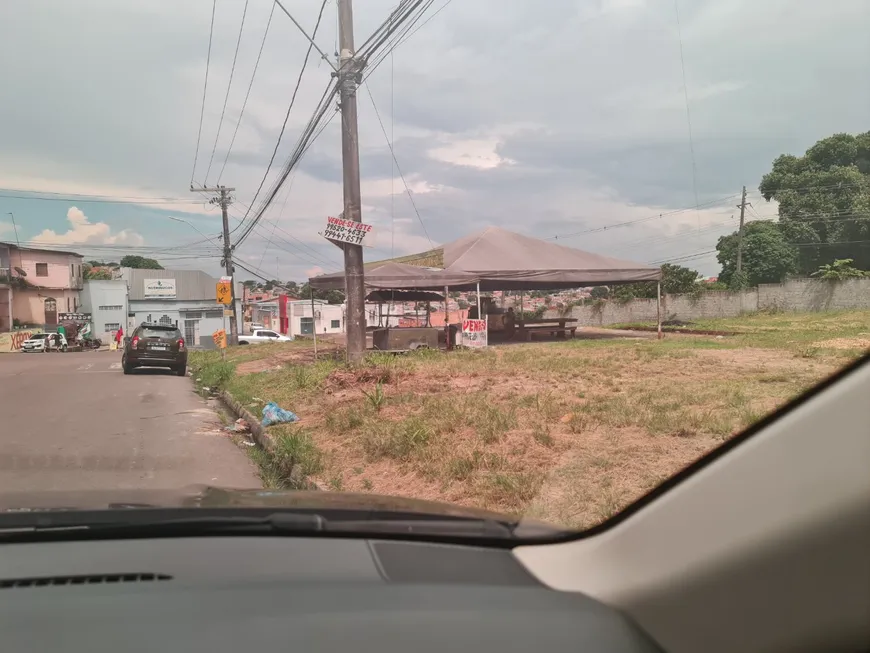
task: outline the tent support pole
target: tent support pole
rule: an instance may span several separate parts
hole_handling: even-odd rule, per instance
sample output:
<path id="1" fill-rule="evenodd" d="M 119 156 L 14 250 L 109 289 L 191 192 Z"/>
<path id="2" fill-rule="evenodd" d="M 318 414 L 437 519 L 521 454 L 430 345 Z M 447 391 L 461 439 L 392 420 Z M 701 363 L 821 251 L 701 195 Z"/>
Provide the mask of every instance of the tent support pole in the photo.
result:
<path id="1" fill-rule="evenodd" d="M 479 280 L 476 285 L 476 295 L 477 307 L 478 319 L 483 319 L 481 311 L 480 287 Z"/>
<path id="2" fill-rule="evenodd" d="M 445 285 L 444 290 L 444 299 L 445 321 L 445 326 L 446 346 L 447 350 L 451 350 L 449 322 L 449 287 Z"/>
<path id="3" fill-rule="evenodd" d="M 657 339 L 662 339 L 662 327 L 661 304 L 661 283 L 660 280 L 657 284 Z"/>
<path id="4" fill-rule="evenodd" d="M 313 290 L 311 293 L 312 325 L 312 330 L 314 345 L 314 359 L 317 360 L 317 328 L 315 316 L 315 306 L 313 294 Z"/>

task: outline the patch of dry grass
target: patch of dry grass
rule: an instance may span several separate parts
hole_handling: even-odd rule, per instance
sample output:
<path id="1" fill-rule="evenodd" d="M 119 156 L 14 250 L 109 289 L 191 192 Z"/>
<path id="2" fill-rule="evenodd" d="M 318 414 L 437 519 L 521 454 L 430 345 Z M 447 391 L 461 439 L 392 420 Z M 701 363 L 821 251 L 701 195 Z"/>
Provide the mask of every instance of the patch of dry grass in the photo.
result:
<path id="1" fill-rule="evenodd" d="M 237 375 L 228 381 L 228 389 L 257 413 L 262 401 L 274 401 L 301 416 L 304 437 L 287 445 L 304 449 L 311 473 L 330 489 L 410 496 L 524 514 L 579 528 L 598 523 L 758 418 L 786 402 L 861 352 L 870 318 L 870 311 L 808 316 L 754 316 L 741 325 L 740 339 L 674 335 L 662 341 L 647 339 L 602 339 L 496 346 L 483 351 L 423 352 L 402 356 L 375 353 L 360 368 L 350 369 L 334 359 L 312 361 L 301 345 L 294 349 L 294 357 L 275 359 L 281 352 L 249 349 L 243 362 L 252 365 L 255 352 L 270 364 L 255 372 Z M 728 330 L 722 320 L 704 327 Z"/>

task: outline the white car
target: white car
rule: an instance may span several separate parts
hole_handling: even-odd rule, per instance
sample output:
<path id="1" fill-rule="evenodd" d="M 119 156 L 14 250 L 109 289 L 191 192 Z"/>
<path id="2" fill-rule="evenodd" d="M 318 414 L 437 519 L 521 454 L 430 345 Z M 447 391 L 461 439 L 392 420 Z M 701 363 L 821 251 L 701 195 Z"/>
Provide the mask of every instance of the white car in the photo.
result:
<path id="1" fill-rule="evenodd" d="M 291 336 L 283 335 L 271 330 L 265 329 L 254 329 L 250 335 L 240 335 L 238 339 L 238 345 L 257 344 L 267 342 L 290 342 L 295 339 Z"/>
<path id="2" fill-rule="evenodd" d="M 68 347 L 67 341 L 64 335 L 56 333 L 40 333 L 31 335 L 29 339 L 23 342 L 21 349 L 22 353 L 28 353 L 45 352 L 55 350 L 59 350 L 66 351 Z"/>

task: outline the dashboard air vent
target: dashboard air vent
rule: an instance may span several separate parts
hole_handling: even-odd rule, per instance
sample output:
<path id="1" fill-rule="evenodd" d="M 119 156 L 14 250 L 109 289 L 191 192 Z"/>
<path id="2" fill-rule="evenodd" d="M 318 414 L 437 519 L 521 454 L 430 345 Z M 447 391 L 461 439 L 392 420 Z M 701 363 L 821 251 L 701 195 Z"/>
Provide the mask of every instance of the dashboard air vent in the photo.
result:
<path id="1" fill-rule="evenodd" d="M 36 577 L 9 579 L 0 579 L 0 589 L 15 589 L 39 587 L 48 587 L 78 585 L 89 585 L 119 583 L 135 583 L 171 580 L 171 576 L 162 574 L 146 573 L 125 573 L 123 574 L 102 574 Z"/>

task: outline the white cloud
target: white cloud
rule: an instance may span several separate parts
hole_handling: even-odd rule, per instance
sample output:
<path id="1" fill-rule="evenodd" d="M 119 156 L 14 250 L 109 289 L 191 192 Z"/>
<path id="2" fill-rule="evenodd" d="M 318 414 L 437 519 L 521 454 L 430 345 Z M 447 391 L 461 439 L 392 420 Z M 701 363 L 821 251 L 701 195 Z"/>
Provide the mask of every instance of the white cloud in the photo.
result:
<path id="1" fill-rule="evenodd" d="M 67 218 L 71 226 L 69 230 L 60 234 L 47 228 L 37 235 L 34 240 L 40 244 L 71 244 L 80 245 L 89 244 L 93 245 L 112 244 L 138 246 L 144 243 L 143 237 L 137 233 L 128 229 L 112 234 L 110 226 L 103 222 L 91 223 L 85 214 L 79 208 L 72 206 L 67 213 Z"/>
<path id="2" fill-rule="evenodd" d="M 500 143 L 497 139 L 467 139 L 456 141 L 444 146 L 431 149 L 427 152 L 433 159 L 454 165 L 471 167 L 481 169 L 491 169 L 515 163 L 510 159 L 504 158 L 497 153 L 497 149 Z"/>

